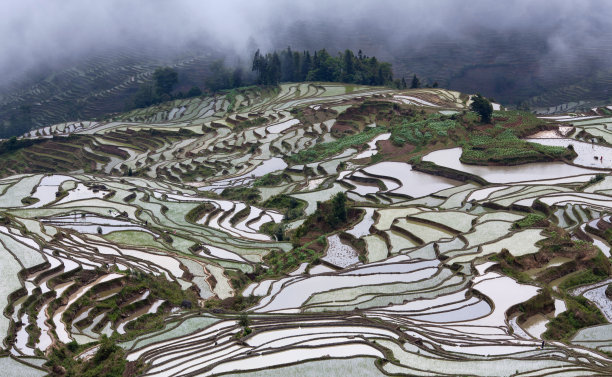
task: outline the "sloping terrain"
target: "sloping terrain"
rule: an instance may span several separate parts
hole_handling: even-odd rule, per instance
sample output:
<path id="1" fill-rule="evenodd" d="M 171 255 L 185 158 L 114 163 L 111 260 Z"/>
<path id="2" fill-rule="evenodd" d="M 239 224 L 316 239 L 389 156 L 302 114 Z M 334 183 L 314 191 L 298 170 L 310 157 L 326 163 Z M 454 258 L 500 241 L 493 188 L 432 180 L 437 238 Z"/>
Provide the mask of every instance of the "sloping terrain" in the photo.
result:
<path id="1" fill-rule="evenodd" d="M 589 115 L 576 114 L 540 119 L 528 113 L 496 110 L 492 124 L 482 124 L 467 110 L 471 96 L 442 89 L 395 90 L 324 83 L 284 84 L 275 89 L 244 88 L 232 95 L 178 100 L 117 115 L 105 122 L 72 122 L 43 127 L 2 146 L 0 165 L 0 236 L 2 365 L 23 369 L 22 375 L 102 375 L 114 370 L 124 375 L 168 376 L 393 375 L 547 376 L 610 375 L 612 343 L 608 330 L 612 317 L 610 247 L 612 236 L 612 156 L 608 136 L 611 120 L 602 108 Z"/>
<path id="2" fill-rule="evenodd" d="M 43 125 L 57 123 L 72 119 L 93 119 L 124 110 L 141 84 L 150 80 L 156 68 L 165 65 L 171 66 L 180 73 L 185 85 L 181 90 L 187 91 L 191 85 L 202 85 L 209 72 L 209 66 L 217 52 L 181 54 L 172 59 L 162 52 L 137 49 L 125 49 L 117 51 L 104 51 L 62 69 L 50 68 L 42 73 L 30 75 L 29 81 L 13 83 L 10 87 L 2 88 L 0 95 L 0 119 L 3 123 L 20 114 L 22 105 L 29 108 L 32 125 Z"/>
<path id="3" fill-rule="evenodd" d="M 591 103 L 601 104 L 610 100 L 609 86 L 612 77 L 608 63 L 612 54 L 612 36 L 604 29 L 597 29 L 597 48 L 588 43 L 573 43 L 571 49 L 571 64 L 555 55 L 549 40 L 542 36 L 526 31 L 503 32 L 492 30 L 473 30 L 463 37 L 445 33 L 430 35 L 422 40 L 417 36 L 391 43 L 397 32 L 370 20 L 363 20 L 359 27 L 347 32 L 342 24 L 332 25 L 322 22 L 293 22 L 286 29 L 275 30 L 272 43 L 278 49 L 290 46 L 296 51 L 315 51 L 325 47 L 333 55 L 348 48 L 392 63 L 395 77 L 410 79 L 414 73 L 421 79 L 422 85 L 437 83 L 442 87 L 469 93 L 478 92 L 510 105 L 528 106 L 531 110 L 562 112 L 568 108 L 554 108 L 561 105 L 578 106 L 583 110 Z M 193 85 L 204 87 L 205 79 L 210 77 L 210 65 L 225 54 L 211 47 L 185 51 L 176 46 L 149 51 L 137 47 L 118 51 L 103 51 L 75 62 L 70 62 L 42 73 L 29 75 L 30 81 L 18 82 L 0 91 L 0 121 L 8 121 L 12 115 L 19 114 L 21 106 L 30 106 L 33 124 L 44 125 L 75 119 L 94 119 L 110 113 L 123 111 L 140 84 L 148 80 L 157 66 L 170 65 L 179 72 L 184 93 Z M 251 56 L 241 56 L 240 60 L 250 62 Z M 238 59 L 232 56 L 227 59 L 229 64 Z M 246 71 L 251 70 L 249 65 L 242 68 Z"/>

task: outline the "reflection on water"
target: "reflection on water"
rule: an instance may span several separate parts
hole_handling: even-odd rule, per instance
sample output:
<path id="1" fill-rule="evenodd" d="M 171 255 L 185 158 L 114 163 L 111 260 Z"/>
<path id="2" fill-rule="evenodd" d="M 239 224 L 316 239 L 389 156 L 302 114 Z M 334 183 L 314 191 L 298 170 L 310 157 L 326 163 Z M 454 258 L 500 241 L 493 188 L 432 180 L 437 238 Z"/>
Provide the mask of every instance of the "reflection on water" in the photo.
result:
<path id="1" fill-rule="evenodd" d="M 458 147 L 456 148 L 446 149 L 434 151 L 423 157 L 423 161 L 433 162 L 440 166 L 449 168 L 477 175 L 492 183 L 507 183 L 528 181 L 553 179 L 581 175 L 598 173 L 600 171 L 573 166 L 560 162 L 534 163 L 512 166 L 481 166 L 464 164 L 459 159 L 462 153 L 462 149 Z"/>

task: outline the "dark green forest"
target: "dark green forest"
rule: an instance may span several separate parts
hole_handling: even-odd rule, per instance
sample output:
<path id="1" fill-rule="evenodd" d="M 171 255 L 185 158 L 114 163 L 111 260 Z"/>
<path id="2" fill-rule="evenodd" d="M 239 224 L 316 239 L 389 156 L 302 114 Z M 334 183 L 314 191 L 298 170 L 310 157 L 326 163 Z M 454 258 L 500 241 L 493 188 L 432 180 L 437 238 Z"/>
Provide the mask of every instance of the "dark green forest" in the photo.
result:
<path id="1" fill-rule="evenodd" d="M 265 85 L 275 85 L 282 82 L 320 81 L 350 83 L 368 85 L 391 85 L 393 80 L 392 64 L 385 62 L 379 62 L 375 56 L 369 57 L 363 54 L 360 49 L 356 56 L 351 50 L 346 50 L 335 57 L 330 54 L 324 49 L 315 52 L 311 55 L 308 50 L 301 53 L 293 51 L 288 46 L 287 50 L 263 54 L 257 49 L 253 58 L 252 69 L 257 75 L 255 83 Z"/>
<path id="2" fill-rule="evenodd" d="M 379 61 L 375 56 L 369 57 L 360 50 L 355 54 L 351 49 L 333 56 L 324 49 L 312 53 L 308 51 L 298 52 L 289 48 L 264 54 L 257 50 L 254 54 L 250 70 L 239 66 L 229 67 L 220 59 L 211 64 L 209 78 L 202 84 L 204 89 L 194 85 L 187 93 L 172 91 L 179 82 L 177 72 L 167 67 L 157 69 L 151 81 L 140 86 L 138 91 L 127 105 L 126 109 L 147 107 L 161 102 L 179 98 L 187 98 L 250 85 L 277 85 L 283 82 L 295 82 L 316 81 L 348 83 L 379 86 L 391 86 L 402 89 L 408 87 L 405 78 L 394 80 L 391 63 Z M 419 78 L 413 76 L 410 88 L 418 88 L 420 84 Z"/>

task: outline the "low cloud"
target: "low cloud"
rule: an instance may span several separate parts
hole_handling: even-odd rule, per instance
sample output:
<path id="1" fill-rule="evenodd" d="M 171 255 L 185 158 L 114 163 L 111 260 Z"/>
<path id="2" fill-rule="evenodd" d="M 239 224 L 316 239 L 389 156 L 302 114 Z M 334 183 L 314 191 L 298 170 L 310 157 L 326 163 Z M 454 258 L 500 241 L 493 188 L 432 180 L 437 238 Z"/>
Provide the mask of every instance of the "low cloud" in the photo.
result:
<path id="1" fill-rule="evenodd" d="M 394 49 L 410 48 L 416 50 L 427 47 L 432 40 L 445 40 L 460 44 L 478 43 L 483 33 L 518 34 L 543 41 L 544 49 L 538 54 L 549 65 L 563 67 L 582 59 L 591 59 L 598 64 L 608 64 L 612 59 L 612 19 L 609 15 L 609 1 L 562 0 L 550 2 L 521 0 L 505 1 L 474 0 L 467 2 L 448 0 L 410 1 L 351 1 L 325 0 L 291 1 L 269 0 L 264 1 L 134 0 L 7 0 L 0 3 L 0 82 L 14 81 L 41 66 L 60 65 L 112 49 L 142 49 L 170 55 L 198 49 L 215 48 L 245 57 L 255 48 L 269 49 L 286 47 L 287 43 L 297 47 L 310 46 L 317 48 L 332 46 L 367 44 L 371 46 L 384 46 L 382 50 L 393 53 Z"/>

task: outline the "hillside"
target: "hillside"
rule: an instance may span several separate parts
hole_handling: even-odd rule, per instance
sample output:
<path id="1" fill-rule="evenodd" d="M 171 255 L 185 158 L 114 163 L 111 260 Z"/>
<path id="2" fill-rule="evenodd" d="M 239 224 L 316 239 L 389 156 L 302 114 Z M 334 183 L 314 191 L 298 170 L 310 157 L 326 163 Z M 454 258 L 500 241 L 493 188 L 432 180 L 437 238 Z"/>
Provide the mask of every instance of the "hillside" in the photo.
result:
<path id="1" fill-rule="evenodd" d="M 170 66 L 177 70 L 185 87 L 181 86 L 181 90 L 187 91 L 191 85 L 201 85 L 209 74 L 209 67 L 215 56 L 221 56 L 214 49 L 204 53 L 183 53 L 171 58 L 156 51 L 143 51 L 135 49 L 116 51 L 105 51 L 64 67 L 43 69 L 38 73 L 33 73 L 27 80 L 15 82 L 8 86 L 0 89 L 0 125 L 4 128 L 11 118 L 21 116 L 23 112 L 22 107 L 27 106 L 32 125 L 45 125 L 78 119 L 90 120 L 111 113 L 124 111 L 141 84 L 150 80 L 155 69 L 161 66 Z M 5 133 L 12 130 L 0 130 Z"/>
<path id="2" fill-rule="evenodd" d="M 494 105 L 491 123 L 484 123 L 470 109 L 472 94 L 433 88 L 405 90 L 321 82 L 243 87 L 217 95 L 180 99 L 93 120 L 50 124 L 0 144 L 0 274 L 3 278 L 0 324 L 0 364 L 21 375 L 212 376 L 474 375 L 607 375 L 612 367 L 610 330 L 612 319 L 610 244 L 612 240 L 612 141 L 610 109 L 604 107 L 585 113 L 543 117 Z"/>
<path id="3" fill-rule="evenodd" d="M 348 33 L 326 23 L 308 23 L 296 22 L 272 37 L 274 49 L 283 49 L 290 45 L 294 51 L 326 49 L 334 55 L 347 49 L 358 50 L 392 64 L 395 77 L 410 79 L 414 73 L 422 80 L 423 85 L 437 83 L 442 87 L 468 93 L 480 92 L 506 104 L 541 111 L 553 107 L 552 112 L 574 111 L 577 106 L 553 109 L 559 105 L 583 101 L 577 109 L 581 110 L 610 103 L 611 95 L 609 91 L 610 74 L 607 62 L 612 56 L 611 43 L 601 43 L 595 48 L 587 44 L 574 44 L 571 51 L 575 58 L 570 64 L 554 55 L 543 37 L 519 32 L 510 34 L 488 30 L 473 32 L 460 38 L 443 34 L 430 36 L 424 41 L 409 39 L 396 43 L 392 33 L 379 25 L 368 25 Z M 20 116 L 24 105 L 30 110 L 32 123 L 41 126 L 66 121 L 89 120 L 103 116 L 108 113 L 123 111 L 140 84 L 148 79 L 156 67 L 167 65 L 174 67 L 179 73 L 183 92 L 195 85 L 203 88 L 213 62 L 224 57 L 230 66 L 241 60 L 245 72 L 250 72 L 253 49 L 242 57 L 209 48 L 181 50 L 177 46 L 175 51 L 143 51 L 135 48 L 118 51 L 107 51 L 30 75 L 28 79 L 0 89 L 0 123 L 8 122 L 12 116 Z M 602 30 L 597 39 L 610 42 L 612 38 Z M 303 30 L 309 30 L 308 36 L 304 35 Z"/>

